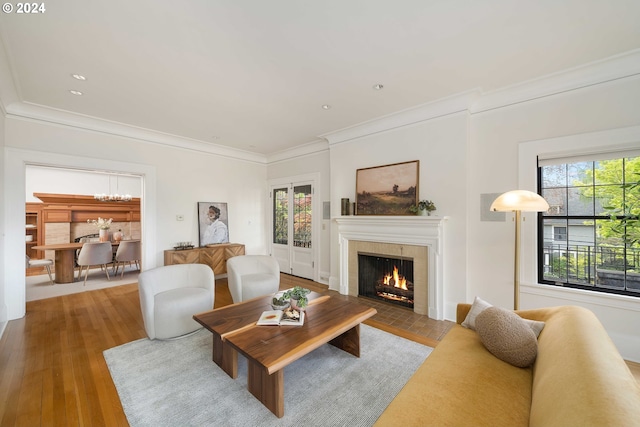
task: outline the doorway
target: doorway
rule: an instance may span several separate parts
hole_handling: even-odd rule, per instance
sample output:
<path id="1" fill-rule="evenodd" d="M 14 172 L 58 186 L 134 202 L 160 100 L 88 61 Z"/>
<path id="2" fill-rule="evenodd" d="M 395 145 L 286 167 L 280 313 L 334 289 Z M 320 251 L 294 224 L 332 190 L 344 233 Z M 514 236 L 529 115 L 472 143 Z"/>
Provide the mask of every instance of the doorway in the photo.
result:
<path id="1" fill-rule="evenodd" d="M 315 194 L 316 179 L 312 178 L 303 179 L 299 176 L 297 179 L 286 182 L 272 182 L 270 186 L 271 216 L 271 253 L 278 261 L 281 272 L 316 281 L 316 270 L 317 238 L 316 225 L 319 218 L 314 218 L 314 212 L 318 212 Z"/>
<path id="2" fill-rule="evenodd" d="M 45 258 L 51 260 L 60 254 L 53 251 L 36 251 L 32 249 L 34 245 L 61 244 L 97 240 L 97 229 L 86 217 L 95 220 L 100 216 L 106 219 L 112 217 L 111 231 L 119 232 L 122 240 L 141 240 L 140 201 L 135 209 L 130 204 L 134 202 L 106 201 L 95 201 L 94 194 L 129 194 L 134 199 L 139 199 L 142 193 L 142 177 L 138 175 L 52 166 L 26 164 L 25 169 L 25 196 L 27 208 L 27 223 L 31 222 L 35 224 L 29 231 L 34 237 L 32 242 L 27 241 L 27 254 L 33 259 Z M 100 269 L 92 268 L 89 274 L 90 286 L 83 286 L 82 281 L 77 281 L 52 284 L 46 270 L 42 268 L 27 268 L 26 273 L 26 301 L 30 301 L 126 284 L 137 281 L 138 272 L 137 268 L 125 268 L 127 274 L 121 274 L 108 280 Z M 110 273 L 114 273 L 112 266 L 108 266 Z M 54 271 L 54 277 L 58 278 L 58 272 Z M 117 246 L 113 246 L 114 256 Z M 47 219 L 53 213 L 53 218 Z"/>
<path id="3" fill-rule="evenodd" d="M 32 151 L 9 147 L 5 147 L 5 176 L 11 177 L 12 185 L 5 187 L 5 204 L 14 208 L 5 210 L 5 222 L 6 226 L 5 247 L 13 249 L 4 252 L 4 266 L 15 266 L 15 268 L 5 268 L 4 274 L 6 313 L 6 319 L 11 320 L 23 317 L 26 313 L 26 296 L 24 267 L 25 235 L 25 168 L 27 164 L 52 166 L 65 168 L 128 173 L 142 177 L 141 233 L 144 244 L 142 257 L 145 261 L 145 269 L 154 268 L 160 260 L 156 253 L 156 171 L 154 166 L 143 164 L 76 156 L 47 152 Z"/>

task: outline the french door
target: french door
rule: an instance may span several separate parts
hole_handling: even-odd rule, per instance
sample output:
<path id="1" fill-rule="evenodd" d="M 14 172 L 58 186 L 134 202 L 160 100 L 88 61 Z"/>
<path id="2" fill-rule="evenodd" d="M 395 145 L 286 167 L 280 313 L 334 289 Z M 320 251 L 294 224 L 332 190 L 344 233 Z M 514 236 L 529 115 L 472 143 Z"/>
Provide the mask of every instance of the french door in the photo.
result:
<path id="1" fill-rule="evenodd" d="M 315 280 L 315 275 L 313 223 L 313 181 L 303 181 L 292 183 L 272 185 L 270 194 L 272 215 L 272 227 L 271 240 L 272 254 L 278 261 L 282 272 L 309 279 Z"/>

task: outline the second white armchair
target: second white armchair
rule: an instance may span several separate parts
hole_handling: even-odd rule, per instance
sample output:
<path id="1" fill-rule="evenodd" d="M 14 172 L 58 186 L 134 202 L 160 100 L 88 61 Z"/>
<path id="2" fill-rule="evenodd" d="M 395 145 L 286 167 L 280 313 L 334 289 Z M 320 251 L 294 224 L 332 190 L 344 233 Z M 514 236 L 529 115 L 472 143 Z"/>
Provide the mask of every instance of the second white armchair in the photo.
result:
<path id="1" fill-rule="evenodd" d="M 245 301 L 260 296 L 272 293 L 276 293 L 279 289 L 280 281 L 280 273 L 278 261 L 274 257 L 263 255 L 243 255 L 230 258 L 227 262 L 228 283 L 230 292 L 234 303 Z"/>

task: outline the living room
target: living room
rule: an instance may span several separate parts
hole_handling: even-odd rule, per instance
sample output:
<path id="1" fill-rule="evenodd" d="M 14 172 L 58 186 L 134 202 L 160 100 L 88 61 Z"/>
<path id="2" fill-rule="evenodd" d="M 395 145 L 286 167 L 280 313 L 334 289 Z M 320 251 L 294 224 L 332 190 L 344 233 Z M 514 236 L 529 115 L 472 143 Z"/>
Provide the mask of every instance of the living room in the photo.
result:
<path id="1" fill-rule="evenodd" d="M 99 118 L 83 116 L 24 102 L 14 83 L 12 56 L 19 45 L 12 41 L 13 53 L 0 52 L 2 116 L 0 120 L 2 191 L 0 214 L 3 240 L 0 249 L 0 330 L 11 320 L 25 317 L 23 234 L 25 191 L 24 165 L 31 164 L 127 173 L 143 177 L 143 210 L 144 269 L 163 265 L 163 251 L 182 241 L 198 241 L 196 206 L 198 201 L 216 201 L 228 203 L 230 241 L 244 244 L 249 255 L 270 253 L 270 182 L 314 174 L 319 177 L 316 183 L 316 198 L 331 205 L 328 219 L 318 215 L 320 234 L 315 254 L 316 280 L 335 290 L 340 288 L 339 246 L 336 223 L 342 198 L 355 199 L 356 169 L 416 160 L 420 161 L 419 198 L 436 201 L 436 215 L 447 217 L 444 255 L 442 319 L 454 320 L 457 302 L 472 302 L 477 295 L 497 306 L 511 308 L 513 296 L 513 215 L 508 213 L 503 221 L 483 221 L 483 195 L 500 193 L 517 188 L 536 191 L 536 155 L 554 152 L 565 154 L 640 146 L 640 38 L 625 18 L 634 15 L 631 5 L 619 3 L 608 26 L 595 32 L 613 32 L 618 22 L 627 41 L 593 50 L 582 63 L 566 62 L 564 68 L 546 69 L 544 63 L 573 50 L 560 46 L 547 58 L 539 51 L 531 51 L 529 61 L 510 67 L 530 69 L 527 78 L 497 87 L 474 85 L 455 92 L 440 91 L 441 96 L 424 100 L 338 127 L 320 126 L 297 146 L 266 153 L 252 151 L 244 145 L 235 148 L 209 141 L 177 136 Z M 638 297 L 585 291 L 539 284 L 536 279 L 535 214 L 526 214 L 523 226 L 521 307 L 528 308 L 578 304 L 595 312 L 625 359 L 640 362 L 640 333 L 636 328 L 640 307 Z M 394 85 L 386 82 L 384 90 L 374 93 L 366 78 L 358 103 L 373 103 Z M 176 100 L 165 101 L 168 119 L 180 120 L 180 112 L 191 108 Z M 325 123 L 324 114 L 348 114 L 335 105 L 328 112 L 318 108 L 307 115 L 310 122 Z M 497 59 L 491 65 L 498 74 L 505 64 Z M 16 17 L 4 15 L 0 23 Z M 488 53 L 477 62 L 492 59 Z"/>

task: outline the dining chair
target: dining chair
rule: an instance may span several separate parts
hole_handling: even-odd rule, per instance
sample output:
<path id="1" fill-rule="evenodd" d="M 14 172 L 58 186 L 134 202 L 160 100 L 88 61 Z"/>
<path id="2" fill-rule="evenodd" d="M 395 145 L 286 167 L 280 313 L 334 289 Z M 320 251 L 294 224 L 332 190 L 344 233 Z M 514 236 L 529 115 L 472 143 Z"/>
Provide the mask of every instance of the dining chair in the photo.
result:
<path id="1" fill-rule="evenodd" d="M 107 265 L 108 264 L 112 263 L 113 255 L 111 242 L 88 242 L 83 244 L 83 245 L 78 256 L 78 265 L 80 266 L 78 277 L 79 280 L 83 270 L 86 266 L 84 285 L 86 284 L 88 273 L 91 266 L 100 265 L 105 272 L 108 280 L 110 280 Z"/>
<path id="2" fill-rule="evenodd" d="M 26 268 L 39 267 L 45 267 L 49 276 L 51 284 L 54 285 L 54 282 L 51 271 L 51 267 L 54 263 L 54 261 L 50 259 L 31 259 L 28 255 L 24 255 L 26 256 Z"/>
<path id="3" fill-rule="evenodd" d="M 95 234 L 91 234 L 80 236 L 74 239 L 74 242 L 78 243 L 95 242 L 99 241 L 99 234 L 97 233 L 93 233 Z M 75 251 L 74 262 L 75 267 L 79 267 L 78 262 L 77 262 L 80 251 L 80 249 L 79 249 Z"/>
<path id="4" fill-rule="evenodd" d="M 113 274 L 117 274 L 120 264 L 122 264 L 122 269 L 121 278 L 123 278 L 125 267 L 125 263 L 129 263 L 130 266 L 132 262 L 135 262 L 136 268 L 140 270 L 139 262 L 141 258 L 141 243 L 138 239 L 138 241 L 121 241 L 117 249 L 115 257 L 115 266 L 114 264 L 115 273 Z"/>

